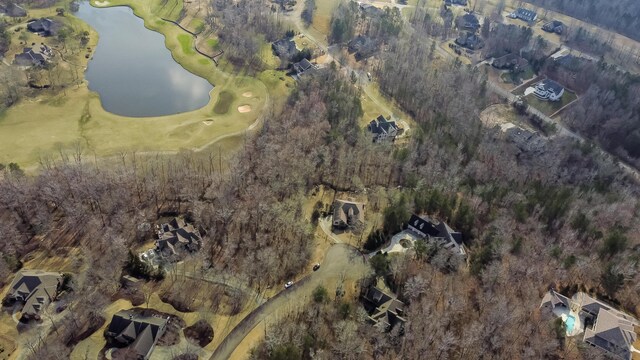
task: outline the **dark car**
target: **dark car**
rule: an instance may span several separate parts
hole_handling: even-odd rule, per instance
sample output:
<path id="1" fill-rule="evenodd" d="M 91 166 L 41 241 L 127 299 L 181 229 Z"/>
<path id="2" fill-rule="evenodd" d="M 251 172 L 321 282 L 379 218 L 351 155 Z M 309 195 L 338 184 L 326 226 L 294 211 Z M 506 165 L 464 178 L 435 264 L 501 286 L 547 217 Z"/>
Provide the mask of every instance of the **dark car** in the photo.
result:
<path id="1" fill-rule="evenodd" d="M 320 267 L 320 265 L 321 264 L 317 263 L 313 266 L 313 271 L 317 271 Z"/>

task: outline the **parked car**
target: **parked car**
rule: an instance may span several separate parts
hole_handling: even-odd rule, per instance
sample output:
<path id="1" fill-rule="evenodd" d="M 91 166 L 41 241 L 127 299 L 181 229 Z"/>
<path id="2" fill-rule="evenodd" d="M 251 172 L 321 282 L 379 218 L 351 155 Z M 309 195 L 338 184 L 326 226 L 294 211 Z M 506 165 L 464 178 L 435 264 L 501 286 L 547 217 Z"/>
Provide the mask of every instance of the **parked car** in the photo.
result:
<path id="1" fill-rule="evenodd" d="M 293 281 L 289 281 L 284 285 L 285 289 L 286 289 L 290 288 L 293 284 Z"/>
<path id="2" fill-rule="evenodd" d="M 313 271 L 317 271 L 320 267 L 320 265 L 321 264 L 317 263 L 313 266 Z"/>

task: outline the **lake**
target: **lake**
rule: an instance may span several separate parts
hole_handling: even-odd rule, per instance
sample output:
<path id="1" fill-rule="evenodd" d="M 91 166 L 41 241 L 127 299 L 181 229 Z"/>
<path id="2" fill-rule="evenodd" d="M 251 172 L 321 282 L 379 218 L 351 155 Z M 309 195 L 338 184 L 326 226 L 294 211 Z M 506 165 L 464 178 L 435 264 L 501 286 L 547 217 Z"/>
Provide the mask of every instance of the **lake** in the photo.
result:
<path id="1" fill-rule="evenodd" d="M 208 81 L 187 71 L 173 59 L 170 52 L 165 46 L 163 35 L 145 28 L 143 20 L 134 15 L 132 10 L 127 7 L 99 8 L 92 7 L 88 2 L 82 2 L 76 16 L 86 22 L 99 33 L 99 42 L 84 74 L 89 83 L 89 89 L 98 93 L 104 110 L 119 115 L 133 117 L 145 117 L 167 115 L 195 110 L 207 104 L 210 99 L 209 92 L 214 88 Z"/>

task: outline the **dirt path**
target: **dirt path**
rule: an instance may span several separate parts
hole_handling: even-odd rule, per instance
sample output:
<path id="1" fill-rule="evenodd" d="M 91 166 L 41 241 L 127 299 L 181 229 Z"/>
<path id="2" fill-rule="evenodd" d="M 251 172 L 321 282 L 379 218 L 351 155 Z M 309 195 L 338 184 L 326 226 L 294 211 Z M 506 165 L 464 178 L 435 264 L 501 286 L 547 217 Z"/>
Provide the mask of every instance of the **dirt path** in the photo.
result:
<path id="1" fill-rule="evenodd" d="M 314 289 L 319 285 L 323 285 L 343 279 L 347 281 L 354 281 L 366 275 L 370 270 L 363 257 L 355 248 L 344 244 L 335 244 L 329 249 L 319 270 L 307 276 L 296 283 L 290 288 L 282 291 L 257 308 L 240 322 L 225 338 L 214 352 L 211 359 L 218 360 L 228 359 L 236 348 L 240 345 L 248 334 L 259 324 L 266 320 L 273 320 L 284 312 L 294 311 L 298 307 L 303 306 L 310 297 Z"/>

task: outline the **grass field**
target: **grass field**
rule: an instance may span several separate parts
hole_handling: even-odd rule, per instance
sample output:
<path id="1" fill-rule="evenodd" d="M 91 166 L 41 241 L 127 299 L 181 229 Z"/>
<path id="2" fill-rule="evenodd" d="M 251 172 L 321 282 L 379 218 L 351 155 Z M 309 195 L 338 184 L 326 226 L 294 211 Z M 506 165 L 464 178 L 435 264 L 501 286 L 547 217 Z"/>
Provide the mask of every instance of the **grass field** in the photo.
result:
<path id="1" fill-rule="evenodd" d="M 565 106 L 577 99 L 577 95 L 574 93 L 565 90 L 565 91 L 560 101 L 555 102 L 547 101 L 542 101 L 537 98 L 533 93 L 529 95 L 524 98 L 529 105 L 537 109 L 545 114 L 545 115 L 550 116 Z"/>
<path id="2" fill-rule="evenodd" d="M 191 112 L 162 117 L 134 118 L 121 117 L 107 112 L 102 108 L 98 95 L 89 91 L 86 82 L 56 95 L 47 92 L 36 98 L 27 99 L 12 107 L 0 116 L 0 163 L 15 162 L 26 168 L 36 165 L 41 158 L 54 157 L 61 152 L 81 147 L 88 156 L 106 157 L 123 152 L 174 152 L 186 149 L 201 150 L 220 140 L 226 139 L 224 149 L 231 150 L 234 137 L 241 139 L 245 130 L 255 123 L 270 98 L 282 102 L 290 87 L 290 79 L 280 80 L 280 76 L 270 72 L 253 77 L 235 73 L 231 74 L 220 70 L 228 68 L 223 62 L 219 68 L 214 66 L 211 60 L 192 50 L 193 39 L 177 26 L 161 20 L 160 17 L 175 19 L 182 8 L 181 3 L 170 1 L 163 6 L 161 0 L 142 1 L 138 0 L 116 0 L 100 5 L 111 6 L 127 5 L 131 7 L 136 15 L 143 18 L 147 28 L 160 32 L 165 36 L 165 44 L 176 61 L 189 71 L 206 79 L 215 85 L 210 102 L 202 108 Z M 213 110 L 222 92 L 232 95 L 232 101 L 226 100 L 228 111 L 216 114 Z M 251 105 L 252 112 L 239 113 L 236 108 L 240 105 Z M 37 12 L 39 16 L 54 15 L 54 8 Z M 67 14 L 69 19 L 88 29 L 87 25 Z M 249 99 L 239 95 L 249 91 L 252 95 Z M 98 38 L 97 34 L 91 29 L 92 42 Z M 268 80 L 268 88 L 261 80 Z"/>
<path id="3" fill-rule="evenodd" d="M 232 103 L 235 99 L 234 93 L 227 91 L 222 91 L 219 95 L 218 99 L 213 109 L 214 113 L 219 114 L 226 114 L 229 110 Z"/>

